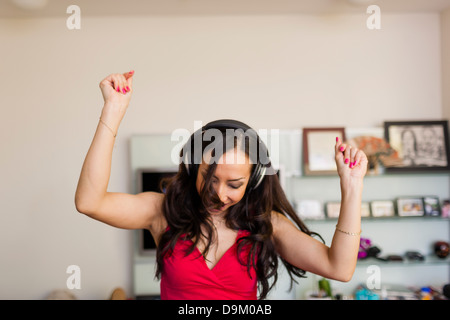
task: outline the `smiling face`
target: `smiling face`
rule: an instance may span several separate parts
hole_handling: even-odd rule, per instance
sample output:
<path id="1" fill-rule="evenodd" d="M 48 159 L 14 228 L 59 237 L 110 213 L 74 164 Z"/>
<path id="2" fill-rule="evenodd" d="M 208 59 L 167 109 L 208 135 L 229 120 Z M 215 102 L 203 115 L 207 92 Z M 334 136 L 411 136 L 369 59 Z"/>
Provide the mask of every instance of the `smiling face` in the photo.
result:
<path id="1" fill-rule="evenodd" d="M 221 202 L 221 206 L 219 208 L 211 206 L 206 210 L 212 215 L 220 215 L 226 213 L 229 208 L 239 202 L 244 197 L 246 188 L 251 174 L 252 165 L 249 162 L 248 156 L 243 151 L 232 149 L 225 153 L 219 160 L 216 166 L 215 172 L 211 178 L 211 184 L 214 190 Z M 199 166 L 196 184 L 197 191 L 200 193 L 204 187 L 208 169 L 208 164 L 204 162 Z M 243 159 L 246 161 L 237 161 L 237 159 Z"/>

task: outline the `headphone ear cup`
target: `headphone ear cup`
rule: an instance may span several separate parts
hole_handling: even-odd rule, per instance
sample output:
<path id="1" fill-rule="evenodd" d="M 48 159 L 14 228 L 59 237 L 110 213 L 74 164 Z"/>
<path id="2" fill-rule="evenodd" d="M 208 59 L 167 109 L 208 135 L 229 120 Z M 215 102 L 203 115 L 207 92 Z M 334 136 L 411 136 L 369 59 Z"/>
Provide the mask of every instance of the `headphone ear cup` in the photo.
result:
<path id="1" fill-rule="evenodd" d="M 264 178 L 266 170 L 266 167 L 260 164 L 258 164 L 256 170 L 255 171 L 254 184 L 251 189 L 255 189 L 260 185 Z"/>
<path id="2" fill-rule="evenodd" d="M 249 180 L 249 186 L 248 188 L 249 192 L 257 188 L 261 183 L 265 175 L 266 170 L 265 166 L 262 165 L 258 163 L 255 168 Z"/>

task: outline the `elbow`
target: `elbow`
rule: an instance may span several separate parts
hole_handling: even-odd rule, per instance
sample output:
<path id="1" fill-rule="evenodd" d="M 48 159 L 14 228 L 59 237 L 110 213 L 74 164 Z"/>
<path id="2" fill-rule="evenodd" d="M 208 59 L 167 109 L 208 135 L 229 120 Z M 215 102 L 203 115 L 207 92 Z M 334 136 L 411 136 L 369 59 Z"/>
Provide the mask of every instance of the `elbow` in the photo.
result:
<path id="1" fill-rule="evenodd" d="M 345 272 L 341 272 L 340 274 L 336 275 L 335 280 L 342 282 L 349 282 L 353 277 L 353 275 L 355 270 L 354 268 L 351 270 L 349 270 Z"/>
<path id="2" fill-rule="evenodd" d="M 343 275 L 339 280 L 341 282 L 348 282 L 352 279 L 353 275 L 353 273 L 347 275 Z"/>
<path id="3" fill-rule="evenodd" d="M 87 203 L 85 202 L 87 201 L 82 201 L 79 197 L 75 196 L 75 207 L 77 211 L 78 212 L 82 214 L 90 216 L 93 211 L 92 208 L 92 206 Z"/>

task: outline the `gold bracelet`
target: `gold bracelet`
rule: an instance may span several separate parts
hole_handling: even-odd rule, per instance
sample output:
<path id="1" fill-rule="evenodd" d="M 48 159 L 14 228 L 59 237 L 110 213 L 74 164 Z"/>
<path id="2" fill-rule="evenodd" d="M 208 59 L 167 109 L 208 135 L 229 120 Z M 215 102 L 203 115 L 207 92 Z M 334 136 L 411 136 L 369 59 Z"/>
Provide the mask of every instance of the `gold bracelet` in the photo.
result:
<path id="1" fill-rule="evenodd" d="M 107 127 L 111 132 L 113 135 L 115 139 L 116 135 L 113 131 L 101 118 L 101 116 L 99 119 L 101 123 Z"/>
<path id="2" fill-rule="evenodd" d="M 354 233 L 346 231 L 339 229 L 337 225 L 336 226 L 336 230 L 345 234 L 353 236 L 359 236 L 361 234 L 362 230 L 358 233 Z"/>

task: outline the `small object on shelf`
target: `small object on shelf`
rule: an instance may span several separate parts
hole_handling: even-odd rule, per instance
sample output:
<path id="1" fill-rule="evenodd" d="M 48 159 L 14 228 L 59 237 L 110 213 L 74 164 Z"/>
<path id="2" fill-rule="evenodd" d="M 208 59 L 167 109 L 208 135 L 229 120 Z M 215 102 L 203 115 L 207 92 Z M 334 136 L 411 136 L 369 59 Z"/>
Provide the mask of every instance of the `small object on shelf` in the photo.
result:
<path id="1" fill-rule="evenodd" d="M 401 165 L 403 162 L 399 156 L 397 151 L 393 149 L 390 145 L 385 139 L 377 137 L 371 136 L 358 136 L 350 139 L 347 143 L 363 151 L 366 155 L 368 159 L 368 174 L 374 175 L 378 175 L 382 171 L 380 167 L 380 163 L 384 166 L 390 166 Z"/>
<path id="2" fill-rule="evenodd" d="M 359 287 L 355 293 L 355 299 L 358 300 L 380 300 L 380 296 L 374 292 L 368 289 L 363 287 Z"/>
<path id="3" fill-rule="evenodd" d="M 442 241 L 438 241 L 434 243 L 434 251 L 437 257 L 444 259 L 445 258 L 448 256 L 450 250 L 450 246 L 448 242 Z"/>
<path id="4" fill-rule="evenodd" d="M 323 278 L 320 280 L 319 281 L 319 291 L 325 292 L 326 296 L 331 297 L 332 297 L 331 287 L 329 281 L 327 279 Z"/>
<path id="5" fill-rule="evenodd" d="M 394 149 L 398 151 L 399 155 L 402 160 L 402 164 L 390 167 L 386 167 L 386 172 L 398 172 L 427 171 L 444 171 L 450 169 L 450 162 L 448 128 L 448 120 L 438 120 L 436 121 L 388 121 L 384 122 L 385 138 Z"/>
<path id="6" fill-rule="evenodd" d="M 441 211 L 443 213 L 440 215 L 444 218 L 450 218 L 450 199 L 445 199 L 442 204 Z"/>
<path id="7" fill-rule="evenodd" d="M 373 217 L 391 217 L 395 215 L 395 210 L 393 201 L 389 200 L 382 200 L 380 201 L 373 201 L 370 203 L 371 207 L 371 213 Z"/>
<path id="8" fill-rule="evenodd" d="M 407 251 L 405 254 L 406 258 L 411 261 L 424 261 L 425 259 L 423 255 L 417 251 Z"/>
<path id="9" fill-rule="evenodd" d="M 337 138 L 341 141 L 345 141 L 345 127 L 328 127 L 326 128 L 303 128 L 303 171 L 306 176 L 317 175 L 337 175 L 337 169 L 334 150 L 335 140 Z"/>
<path id="10" fill-rule="evenodd" d="M 399 255 L 389 255 L 384 258 L 387 261 L 398 262 L 402 262 L 404 258 Z"/>
<path id="11" fill-rule="evenodd" d="M 432 300 L 431 289 L 428 287 L 422 287 L 420 293 L 420 299 L 423 300 Z"/>
<path id="12" fill-rule="evenodd" d="M 426 216 L 440 216 L 441 214 L 439 199 L 437 196 L 428 196 L 423 198 L 424 210 Z"/>
<path id="13" fill-rule="evenodd" d="M 363 259 L 367 257 L 367 250 L 370 248 L 371 244 L 371 240 L 367 238 L 360 238 L 360 244 L 358 254 L 358 259 Z"/>
<path id="14" fill-rule="evenodd" d="M 362 202 L 361 205 L 361 217 L 370 217 L 370 206 L 369 202 Z"/>
<path id="15" fill-rule="evenodd" d="M 399 198 L 396 200 L 397 206 L 398 215 L 401 216 L 423 216 L 424 212 L 423 199 L 419 197 L 408 197 L 404 198 Z"/>
<path id="16" fill-rule="evenodd" d="M 316 200 L 296 200 L 295 203 L 297 213 L 300 218 L 303 219 L 321 220 L 325 218 L 324 212 L 323 211 L 321 202 Z"/>
<path id="17" fill-rule="evenodd" d="M 339 202 L 327 202 L 326 207 L 326 209 L 327 217 L 332 219 L 337 218 L 338 218 L 340 213 L 340 209 L 341 203 Z"/>

